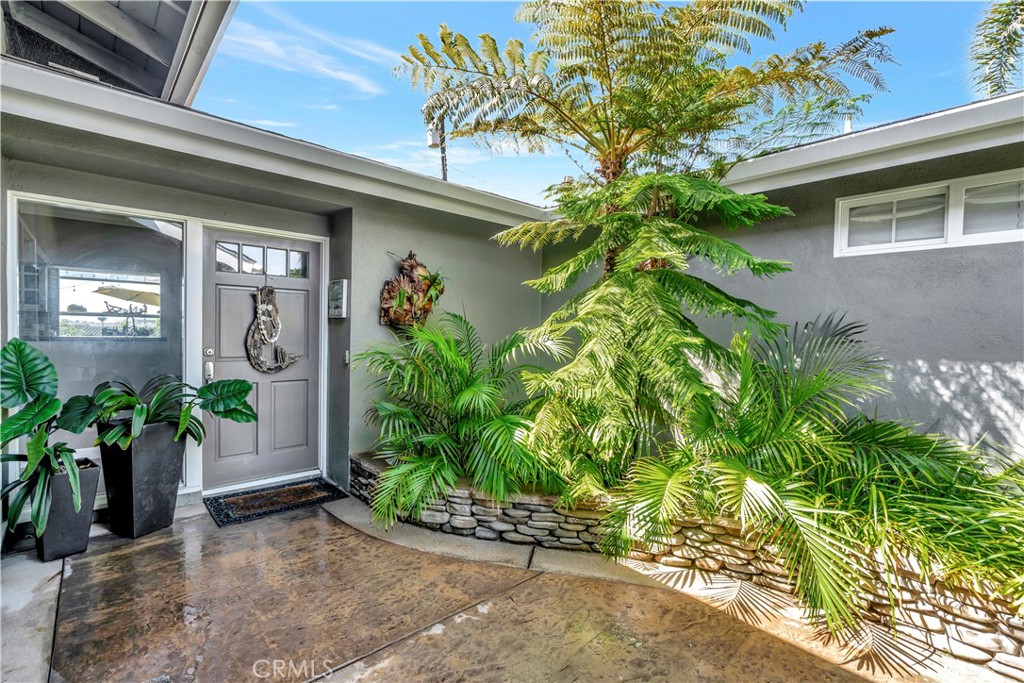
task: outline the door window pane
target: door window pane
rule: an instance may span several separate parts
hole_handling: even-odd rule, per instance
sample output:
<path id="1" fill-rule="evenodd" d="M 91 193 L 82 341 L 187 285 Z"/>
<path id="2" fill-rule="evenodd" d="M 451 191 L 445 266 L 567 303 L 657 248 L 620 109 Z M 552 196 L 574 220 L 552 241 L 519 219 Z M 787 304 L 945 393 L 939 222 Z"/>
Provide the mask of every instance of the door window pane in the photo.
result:
<path id="1" fill-rule="evenodd" d="M 896 201 L 895 239 L 898 242 L 942 238 L 945 233 L 946 200 L 944 194 L 926 196 Z"/>
<path id="2" fill-rule="evenodd" d="M 965 191 L 963 233 L 966 235 L 1024 229 L 1024 183 L 1012 182 L 979 187 L 969 188 Z"/>
<path id="3" fill-rule="evenodd" d="M 307 252 L 301 251 L 291 251 L 290 255 L 289 276 L 295 278 L 306 278 L 308 275 L 308 268 L 307 266 L 308 256 Z"/>
<path id="4" fill-rule="evenodd" d="M 217 259 L 216 270 L 219 272 L 239 273 L 239 261 L 238 244 L 221 242 L 218 241 L 216 245 L 216 255 Z"/>
<path id="5" fill-rule="evenodd" d="M 262 247 L 251 245 L 243 245 L 241 263 L 243 273 L 256 274 L 264 274 L 264 252 Z"/>
<path id="6" fill-rule="evenodd" d="M 849 212 L 848 246 L 855 247 L 892 243 L 893 202 L 875 204 L 851 208 Z"/>
<path id="7" fill-rule="evenodd" d="M 286 249 L 266 248 L 266 270 L 267 274 L 277 276 L 287 276 L 287 263 L 288 253 Z"/>
<path id="8" fill-rule="evenodd" d="M 183 363 L 183 225 L 175 222 L 20 201 L 18 205 L 18 260 L 19 290 L 17 335 L 53 360 L 59 375 L 59 398 L 66 399 L 75 394 L 90 394 L 97 383 L 120 378 L 140 387 L 155 375 L 166 374 L 181 375 Z M 96 434 L 92 429 L 81 435 L 60 433 L 57 438 L 79 449 L 91 446 Z"/>

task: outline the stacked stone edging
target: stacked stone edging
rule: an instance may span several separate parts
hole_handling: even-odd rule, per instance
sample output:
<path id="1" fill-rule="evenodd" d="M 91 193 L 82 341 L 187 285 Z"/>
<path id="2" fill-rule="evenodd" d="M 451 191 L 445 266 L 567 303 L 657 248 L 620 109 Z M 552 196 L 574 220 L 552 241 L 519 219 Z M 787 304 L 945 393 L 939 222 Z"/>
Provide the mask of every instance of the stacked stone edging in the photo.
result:
<path id="1" fill-rule="evenodd" d="M 986 599 L 939 583 L 928 586 L 910 571 L 898 575 L 899 595 L 895 595 L 897 631 L 965 661 L 985 665 L 1003 676 L 1024 683 L 1024 622 L 1006 601 Z M 468 483 L 451 490 L 447 499 L 428 506 L 419 520 L 406 520 L 413 524 L 446 533 L 482 539 L 581 552 L 600 552 L 602 510 L 590 508 L 565 509 L 558 506 L 558 497 L 524 493 L 507 505 L 499 506 L 477 494 Z M 713 519 L 679 518 L 666 544 L 656 553 L 634 551 L 632 558 L 674 569 L 692 568 L 751 582 L 770 589 L 792 594 L 795 588 L 788 571 L 768 546 L 744 535 L 738 521 L 726 518 Z M 378 463 L 363 455 L 351 458 L 351 494 L 368 504 L 380 470 Z M 891 617 L 890 599 L 879 583 L 877 590 L 862 597 L 867 603 L 869 620 L 890 623 Z"/>

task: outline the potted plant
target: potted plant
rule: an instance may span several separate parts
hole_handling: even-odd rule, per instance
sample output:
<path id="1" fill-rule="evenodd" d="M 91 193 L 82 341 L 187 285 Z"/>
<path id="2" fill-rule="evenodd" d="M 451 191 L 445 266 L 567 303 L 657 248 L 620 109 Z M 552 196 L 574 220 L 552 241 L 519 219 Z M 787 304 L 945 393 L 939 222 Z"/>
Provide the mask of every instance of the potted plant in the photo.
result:
<path id="1" fill-rule="evenodd" d="M 243 380 L 221 380 L 196 388 L 167 374 L 151 379 L 140 391 L 127 382 L 114 381 L 99 385 L 91 396 L 74 397 L 97 425 L 100 450 L 104 469 L 110 528 L 118 535 L 135 538 L 166 527 L 172 523 L 182 469 L 185 442 L 181 437 L 187 435 L 201 445 L 206 430 L 198 417 L 198 411 L 205 411 L 217 417 L 245 423 L 256 421 L 256 413 L 247 402 L 253 384 Z"/>
<path id="2" fill-rule="evenodd" d="M 49 444 L 49 437 L 59 428 L 81 434 L 91 421 L 70 402 L 65 404 L 56 397 L 58 382 L 56 369 L 46 355 L 16 337 L 0 349 L 0 404 L 7 409 L 21 408 L 18 412 L 7 417 L 0 426 L 0 441 L 3 447 L 22 437 L 28 437 L 24 454 L 2 454 L 1 462 L 20 462 L 25 464 L 18 478 L 5 485 L 0 492 L 0 498 L 8 497 L 7 528 L 13 533 L 26 503 L 30 502 L 30 519 L 35 530 L 37 553 L 41 560 L 47 561 L 82 552 L 87 549 L 100 468 L 89 459 L 75 459 L 75 450 L 63 442 Z"/>

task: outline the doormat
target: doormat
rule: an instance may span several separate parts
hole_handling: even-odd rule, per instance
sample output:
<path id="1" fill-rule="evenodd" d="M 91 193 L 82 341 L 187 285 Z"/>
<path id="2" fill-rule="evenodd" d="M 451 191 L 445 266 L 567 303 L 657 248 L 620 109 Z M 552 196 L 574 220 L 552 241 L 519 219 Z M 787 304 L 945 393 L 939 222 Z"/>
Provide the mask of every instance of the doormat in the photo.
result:
<path id="1" fill-rule="evenodd" d="M 278 513 L 313 506 L 348 497 L 344 492 L 321 477 L 309 480 L 284 484 L 204 498 L 204 503 L 211 516 L 219 527 L 231 524 L 243 523 Z"/>

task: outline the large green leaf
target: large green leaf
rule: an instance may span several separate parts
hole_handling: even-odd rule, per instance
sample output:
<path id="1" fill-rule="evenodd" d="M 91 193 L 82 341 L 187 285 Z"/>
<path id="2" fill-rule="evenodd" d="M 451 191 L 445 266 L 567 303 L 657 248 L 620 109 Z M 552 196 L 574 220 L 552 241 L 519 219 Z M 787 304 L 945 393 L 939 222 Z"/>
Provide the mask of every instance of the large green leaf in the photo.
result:
<path id="1" fill-rule="evenodd" d="M 7 497 L 11 492 L 20 487 L 26 485 L 26 483 L 20 479 L 16 479 L 3 486 L 0 490 L 0 499 Z"/>
<path id="2" fill-rule="evenodd" d="M 131 434 L 132 438 L 137 438 L 141 433 L 146 421 L 148 410 L 146 405 L 140 403 L 134 407 L 131 425 Z"/>
<path id="3" fill-rule="evenodd" d="M 15 337 L 0 349 L 0 405 L 6 408 L 13 408 L 30 402 L 38 397 L 54 397 L 57 393 L 58 383 L 57 372 L 51 361 L 41 352 Z"/>
<path id="4" fill-rule="evenodd" d="M 224 413 L 243 404 L 252 390 L 252 384 L 248 381 L 236 379 L 214 381 L 197 389 L 198 404 L 201 409 L 219 417 Z"/>
<path id="5" fill-rule="evenodd" d="M 0 444 L 5 445 L 17 438 L 33 432 L 48 420 L 56 416 L 61 409 L 61 401 L 55 398 L 42 396 L 34 400 L 17 413 L 5 419 L 0 427 Z"/>
<path id="6" fill-rule="evenodd" d="M 35 530 L 37 536 L 41 536 L 46 528 L 52 500 L 51 481 L 51 477 L 48 473 L 42 473 L 38 479 L 32 495 L 31 517 Z"/>
<path id="7" fill-rule="evenodd" d="M 104 413 L 104 406 L 96 401 L 93 396 L 77 395 L 67 400 L 55 424 L 58 428 L 79 434 L 94 423 Z"/>
<path id="8" fill-rule="evenodd" d="M 36 470 L 38 469 L 43 458 L 47 456 L 46 445 L 47 435 L 45 431 L 40 430 L 28 441 L 26 450 L 27 456 L 27 464 L 20 477 L 23 480 L 28 481 Z"/>
<path id="9" fill-rule="evenodd" d="M 74 508 L 77 513 L 81 510 L 81 500 L 80 477 L 79 468 L 74 458 L 75 451 L 62 444 L 54 447 L 54 448 L 62 463 L 65 470 L 68 474 L 68 480 L 71 488 Z"/>
<path id="10" fill-rule="evenodd" d="M 127 434 L 129 437 L 130 435 L 125 424 L 117 424 L 100 433 L 96 441 L 97 444 L 102 443 L 108 445 L 112 445 Z"/>
<path id="11" fill-rule="evenodd" d="M 185 427 L 183 433 L 194 439 L 197 445 L 202 445 L 205 434 L 205 429 L 201 421 L 199 420 L 194 415 L 185 423 Z M 174 440 L 177 441 L 181 434 L 177 434 Z"/>
<path id="12" fill-rule="evenodd" d="M 177 441 L 186 430 L 190 421 L 192 420 L 192 416 L 193 404 L 189 403 L 181 410 L 179 417 L 178 428 L 173 439 Z"/>
<path id="13" fill-rule="evenodd" d="M 250 404 L 246 402 L 236 407 L 221 411 L 217 416 L 223 419 L 226 419 L 241 423 L 248 423 L 257 421 L 257 414 Z"/>
<path id="14" fill-rule="evenodd" d="M 25 503 L 33 487 L 26 484 L 19 488 L 11 499 L 7 515 L 7 522 L 8 530 L 13 531 L 18 523 Z"/>

